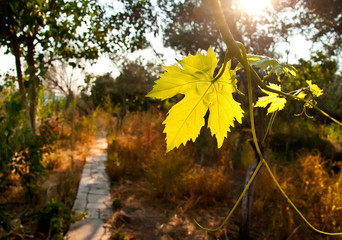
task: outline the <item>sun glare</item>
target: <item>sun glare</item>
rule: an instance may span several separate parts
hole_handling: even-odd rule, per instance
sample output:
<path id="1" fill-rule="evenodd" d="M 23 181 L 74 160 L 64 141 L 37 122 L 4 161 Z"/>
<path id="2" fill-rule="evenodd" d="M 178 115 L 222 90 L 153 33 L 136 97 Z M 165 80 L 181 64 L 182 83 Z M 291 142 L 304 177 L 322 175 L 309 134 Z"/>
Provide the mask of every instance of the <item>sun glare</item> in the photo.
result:
<path id="1" fill-rule="evenodd" d="M 261 13 L 264 10 L 269 6 L 271 5 L 270 0 L 239 0 L 241 9 L 242 9 L 248 14 L 252 15 Z"/>

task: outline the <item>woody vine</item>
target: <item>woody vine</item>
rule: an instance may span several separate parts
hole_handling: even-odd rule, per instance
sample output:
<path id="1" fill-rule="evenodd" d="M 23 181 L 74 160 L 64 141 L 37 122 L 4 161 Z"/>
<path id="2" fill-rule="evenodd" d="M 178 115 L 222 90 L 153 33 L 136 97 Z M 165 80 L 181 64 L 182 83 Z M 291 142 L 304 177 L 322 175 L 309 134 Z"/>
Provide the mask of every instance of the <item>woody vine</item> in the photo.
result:
<path id="1" fill-rule="evenodd" d="M 320 230 L 311 224 L 295 205 L 282 188 L 272 172 L 260 149 L 259 143 L 264 141 L 271 127 L 277 112 L 284 108 L 288 97 L 303 102 L 303 113 L 306 113 L 306 108 L 313 108 L 342 127 L 342 123 L 332 117 L 316 106 L 316 98 L 323 94 L 323 91 L 309 79 L 306 86 L 288 93 L 281 91 L 281 75 L 295 75 L 296 71 L 293 67 L 264 56 L 248 55 L 243 44 L 235 41 L 225 20 L 219 0 L 209 0 L 212 12 L 223 39 L 228 49 L 223 63 L 218 73 L 214 76 L 215 69 L 219 61 L 211 47 L 206 53 L 199 52 L 195 55 L 189 55 L 179 60 L 177 65 L 162 67 L 167 71 L 160 75 L 160 79 L 156 81 L 152 91 L 146 96 L 158 98 L 162 100 L 170 98 L 178 94 L 183 94 L 184 98 L 171 108 L 165 121 L 164 120 L 167 146 L 167 153 L 190 140 L 195 141 L 205 122 L 204 117 L 209 110 L 208 125 L 212 135 L 216 137 L 218 148 L 222 146 L 223 141 L 235 121 L 242 122 L 244 112 L 240 105 L 233 97 L 234 92 L 239 93 L 236 83 L 235 73 L 243 68 L 247 74 L 248 90 L 249 114 L 254 146 L 260 161 L 232 209 L 221 224 L 216 228 L 210 229 L 203 226 L 195 220 L 198 226 L 207 231 L 216 231 L 222 228 L 230 218 L 255 178 L 261 167 L 265 167 L 274 183 L 290 205 L 310 228 L 317 232 L 327 235 L 342 235 L 342 232 L 333 233 Z M 254 107 L 268 107 L 267 114 L 271 114 L 271 119 L 263 140 L 260 141 L 257 137 L 254 119 Z M 260 97 L 254 104 L 252 93 L 252 80 L 267 96 Z M 253 67 L 269 71 L 262 80 Z M 277 77 L 280 84 L 268 83 L 268 79 L 274 73 Z M 231 69 L 231 61 L 234 57 L 239 63 L 235 69 Z"/>

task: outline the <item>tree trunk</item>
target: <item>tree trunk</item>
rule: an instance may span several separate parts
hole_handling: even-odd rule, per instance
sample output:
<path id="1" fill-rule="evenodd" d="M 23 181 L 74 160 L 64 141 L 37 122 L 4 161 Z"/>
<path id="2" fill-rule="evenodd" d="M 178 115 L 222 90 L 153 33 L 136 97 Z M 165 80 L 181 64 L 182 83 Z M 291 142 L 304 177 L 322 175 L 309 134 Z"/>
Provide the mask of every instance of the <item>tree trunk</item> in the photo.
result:
<path id="1" fill-rule="evenodd" d="M 36 116 L 37 96 L 37 80 L 35 64 L 34 57 L 34 37 L 30 36 L 26 39 L 27 43 L 27 47 L 28 49 L 27 56 L 28 70 L 29 74 L 30 86 L 30 101 L 29 112 L 32 130 L 35 132 L 36 126 Z"/>
<path id="2" fill-rule="evenodd" d="M 21 57 L 19 44 L 18 41 L 17 36 L 14 34 L 10 33 L 11 42 L 12 46 L 13 53 L 15 57 L 15 62 L 17 77 L 18 84 L 23 106 L 24 106 L 26 113 L 26 117 L 27 115 L 28 119 L 30 118 L 28 104 L 26 95 L 26 91 L 24 83 L 22 71 L 21 66 L 21 61 L 20 57 Z M 30 125 L 31 127 L 31 122 Z"/>
<path id="3" fill-rule="evenodd" d="M 26 110 L 28 110 L 27 104 L 26 93 L 24 84 L 23 80 L 23 76 L 21 66 L 20 53 L 19 46 L 17 41 L 16 36 L 14 36 L 12 42 L 12 48 L 14 53 L 15 59 L 16 70 L 17 74 L 17 78 L 19 86 L 19 90 L 21 95 L 23 105 L 24 105 Z"/>

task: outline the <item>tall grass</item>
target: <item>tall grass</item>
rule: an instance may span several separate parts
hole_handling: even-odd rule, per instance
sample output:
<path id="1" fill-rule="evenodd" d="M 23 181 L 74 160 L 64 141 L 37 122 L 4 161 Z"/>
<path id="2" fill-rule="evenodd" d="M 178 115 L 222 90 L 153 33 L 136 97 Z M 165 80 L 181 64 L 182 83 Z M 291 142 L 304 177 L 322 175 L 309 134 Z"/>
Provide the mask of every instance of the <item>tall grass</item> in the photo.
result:
<path id="1" fill-rule="evenodd" d="M 154 194 L 165 202 L 183 202 L 183 209 L 188 209 L 200 204 L 215 207 L 215 204 L 224 202 L 229 203 L 233 202 L 244 183 L 244 174 L 248 166 L 254 159 L 253 151 L 247 142 L 249 135 L 236 132 L 229 133 L 230 138 L 220 150 L 216 149 L 215 141 L 208 140 L 211 136 L 204 134 L 199 137 L 199 143 L 191 143 L 165 154 L 165 139 L 162 122 L 165 117 L 162 113 L 151 110 L 147 113 L 142 112 L 127 115 L 121 135 L 113 137 L 110 146 L 109 153 L 108 171 L 113 181 L 124 178 L 146 179 L 152 185 Z M 342 181 L 342 173 L 336 174 L 330 171 L 330 164 L 317 150 L 313 150 L 312 143 L 301 142 L 301 147 L 310 149 L 305 151 L 297 149 L 291 153 L 291 161 L 278 157 L 289 149 L 281 149 L 277 152 L 267 149 L 267 159 L 275 159 L 270 162 L 277 178 L 286 192 L 307 218 L 314 226 L 325 231 L 335 232 L 342 231 L 342 195 L 341 191 Z M 259 239 L 332 239 L 335 238 L 324 237 L 307 228 L 304 223 L 291 208 L 275 186 L 265 170 L 261 170 L 256 181 L 252 217 L 252 228 L 259 233 Z M 323 127 L 315 127 L 309 124 L 305 128 L 310 130 L 313 139 L 319 138 L 324 131 Z M 297 127 L 304 127 L 305 123 L 299 123 Z M 286 129 L 282 132 L 286 134 Z M 327 148 L 323 146 L 323 150 Z"/>
<path id="2" fill-rule="evenodd" d="M 279 166 L 273 169 L 283 188 L 308 220 L 317 228 L 329 232 L 342 232 L 342 173 L 336 174 L 328 172 L 326 161 L 318 152 L 301 152 L 298 156 L 297 160 L 283 165 L 276 162 Z M 259 220 L 256 225 L 264 234 L 267 239 L 305 239 L 336 239 L 331 237 L 327 237 L 314 232 L 307 227 L 301 218 L 296 214 L 276 188 L 274 184 L 270 184 L 270 179 L 266 171 L 259 175 L 256 186 L 256 195 L 254 203 L 254 218 Z"/>
<path id="3" fill-rule="evenodd" d="M 108 154 L 109 158 L 107 169 L 108 173 L 114 181 L 124 176 L 131 176 L 142 177 L 148 180 L 152 185 L 157 196 L 171 202 L 176 202 L 180 200 L 186 200 L 192 203 L 211 203 L 224 200 L 227 195 L 229 188 L 227 173 L 227 169 L 230 164 L 222 156 L 223 153 L 227 153 L 227 147 L 221 154 L 215 153 L 215 157 L 209 157 L 214 151 L 210 149 L 216 149 L 216 142 L 206 144 L 206 138 L 210 136 L 203 135 L 200 145 L 193 143 L 186 147 L 182 146 L 165 155 L 165 136 L 163 133 L 162 119 L 164 118 L 164 114 L 157 112 L 152 111 L 135 113 L 128 115 L 123 126 L 122 135 L 115 138 L 110 145 Z"/>

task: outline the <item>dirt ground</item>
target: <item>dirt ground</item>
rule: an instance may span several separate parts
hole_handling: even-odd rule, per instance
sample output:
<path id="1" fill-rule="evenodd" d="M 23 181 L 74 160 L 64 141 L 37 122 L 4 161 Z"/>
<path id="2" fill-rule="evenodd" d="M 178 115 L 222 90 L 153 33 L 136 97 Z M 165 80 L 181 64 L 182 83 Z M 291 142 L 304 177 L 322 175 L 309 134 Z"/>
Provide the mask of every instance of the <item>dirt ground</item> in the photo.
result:
<path id="1" fill-rule="evenodd" d="M 193 202 L 185 200 L 177 203 L 168 202 L 156 196 L 153 188 L 148 181 L 142 178 L 129 178 L 127 177 L 120 180 L 120 182 L 114 183 L 112 187 L 112 195 L 113 199 L 120 199 L 122 206 L 121 210 L 114 213 L 110 223 L 114 229 L 113 232 L 120 231 L 126 234 L 130 239 L 149 240 L 158 239 L 162 240 L 179 239 L 185 240 L 190 239 L 202 240 L 225 239 L 237 239 L 239 228 L 236 222 L 240 219 L 237 213 L 222 230 L 213 233 L 200 229 L 195 223 L 193 219 L 195 219 L 206 227 L 213 228 L 218 226 L 224 219 L 229 209 L 228 208 L 233 206 L 234 202 L 231 202 L 228 207 L 226 204 L 218 203 L 213 206 L 202 206 Z"/>

